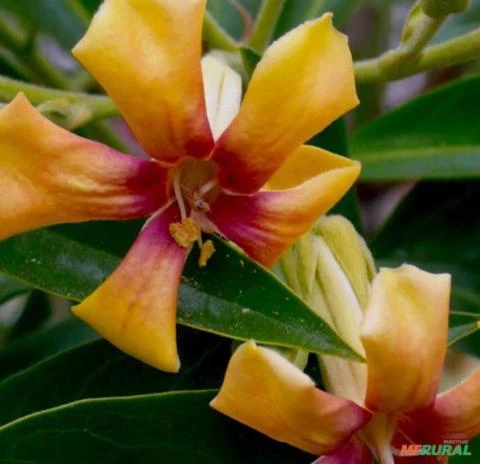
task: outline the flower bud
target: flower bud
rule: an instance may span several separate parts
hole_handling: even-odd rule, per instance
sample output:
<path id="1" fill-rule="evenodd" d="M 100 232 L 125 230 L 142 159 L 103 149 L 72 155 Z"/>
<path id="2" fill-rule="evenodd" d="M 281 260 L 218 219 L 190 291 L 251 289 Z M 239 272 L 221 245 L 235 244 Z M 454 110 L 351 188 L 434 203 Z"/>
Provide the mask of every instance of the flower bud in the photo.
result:
<path id="1" fill-rule="evenodd" d="M 371 283 L 375 273 L 373 259 L 363 239 L 359 236 L 350 222 L 341 216 L 323 217 L 311 231 L 300 239 L 283 257 L 280 264 L 287 284 L 303 298 L 311 308 L 330 324 L 347 343 L 360 354 L 364 354 L 364 349 L 360 339 L 360 325 L 363 318 L 363 310 L 368 301 Z M 366 373 L 366 365 L 331 356 L 321 355 L 319 359 L 322 369 L 322 377 L 328 390 L 335 394 L 355 401 L 361 405 L 365 396 Z"/>
<path id="2" fill-rule="evenodd" d="M 446 16 L 453 13 L 459 13 L 464 11 L 469 8 L 472 0 L 422 0 L 422 6 L 424 13 L 433 18 L 438 18 Z"/>

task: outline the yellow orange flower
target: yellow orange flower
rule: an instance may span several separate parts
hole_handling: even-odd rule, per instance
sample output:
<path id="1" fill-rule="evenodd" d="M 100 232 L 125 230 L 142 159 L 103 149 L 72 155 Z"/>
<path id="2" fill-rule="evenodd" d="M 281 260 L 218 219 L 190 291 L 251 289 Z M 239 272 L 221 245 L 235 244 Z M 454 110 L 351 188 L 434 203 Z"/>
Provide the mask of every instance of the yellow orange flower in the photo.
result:
<path id="1" fill-rule="evenodd" d="M 72 53 L 91 72 L 117 105 L 140 144 L 151 157 L 150 161 L 129 157 L 100 144 L 73 135 L 44 119 L 21 94 L 0 113 L 0 181 L 7 194 L 0 196 L 1 211 L 0 238 L 58 223 L 106 219 L 126 219 L 151 216 L 122 263 L 96 291 L 75 308 L 74 312 L 117 347 L 151 365 L 167 371 L 179 370 L 175 331 L 177 290 L 186 256 L 202 231 L 219 233 L 239 245 L 250 257 L 270 267 L 287 247 L 342 197 L 359 175 L 359 164 L 303 143 L 357 104 L 352 62 L 346 38 L 332 27 L 331 14 L 301 25 L 271 45 L 258 65 L 241 104 L 241 80 L 236 73 L 212 57 L 201 58 L 201 36 L 206 0 L 105 0 L 86 34 Z M 212 243 L 206 242 L 200 263 L 204 266 L 213 252 Z"/>
<path id="2" fill-rule="evenodd" d="M 439 380 L 446 351 L 450 287 L 450 275 L 435 275 L 406 264 L 396 269 L 381 269 L 374 278 L 366 305 L 359 304 L 362 293 L 359 276 L 370 267 L 369 258 L 358 261 L 354 272 L 342 266 L 358 252 L 358 257 L 365 253 L 364 245 L 352 234 L 348 235 L 348 251 L 342 250 L 331 243 L 327 251 L 321 249 L 328 241 L 328 232 L 334 230 L 337 240 L 348 229 L 327 224 L 322 236 L 305 237 L 301 239 L 318 252 L 319 261 L 329 263 L 331 276 L 323 275 L 322 265 L 304 268 L 295 283 L 303 289 L 302 295 L 320 313 L 328 303 L 316 290 L 315 275 L 321 274 L 321 291 L 335 292 L 334 287 L 328 289 L 330 277 L 340 286 L 332 323 L 340 333 L 357 339 L 360 349 L 365 355 L 366 365 L 328 356 L 321 356 L 322 378 L 329 393 L 319 390 L 308 376 L 273 349 L 260 347 L 249 341 L 236 350 L 230 362 L 222 388 L 211 404 L 217 410 L 269 436 L 321 457 L 315 462 L 319 464 L 371 464 L 374 457 L 381 464 L 408 462 L 417 463 L 437 463 L 437 457 L 399 457 L 402 445 L 442 443 L 446 440 L 470 439 L 480 433 L 480 369 L 462 383 L 446 392 L 437 394 Z M 346 331 L 340 314 L 345 306 L 358 306 L 351 312 Z M 336 261 L 329 262 L 329 256 L 336 255 Z"/>

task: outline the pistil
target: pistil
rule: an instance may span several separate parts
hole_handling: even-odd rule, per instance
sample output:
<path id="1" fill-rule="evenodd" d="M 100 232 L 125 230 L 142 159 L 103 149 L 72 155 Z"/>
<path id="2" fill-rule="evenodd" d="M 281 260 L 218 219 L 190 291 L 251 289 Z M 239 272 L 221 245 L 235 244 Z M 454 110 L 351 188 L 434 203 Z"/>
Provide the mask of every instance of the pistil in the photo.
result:
<path id="1" fill-rule="evenodd" d="M 175 173 L 173 181 L 173 186 L 174 194 L 178 204 L 181 215 L 182 220 L 187 218 L 187 212 L 185 204 L 182 193 L 181 184 L 180 182 L 181 172 L 182 171 L 178 170 Z"/>

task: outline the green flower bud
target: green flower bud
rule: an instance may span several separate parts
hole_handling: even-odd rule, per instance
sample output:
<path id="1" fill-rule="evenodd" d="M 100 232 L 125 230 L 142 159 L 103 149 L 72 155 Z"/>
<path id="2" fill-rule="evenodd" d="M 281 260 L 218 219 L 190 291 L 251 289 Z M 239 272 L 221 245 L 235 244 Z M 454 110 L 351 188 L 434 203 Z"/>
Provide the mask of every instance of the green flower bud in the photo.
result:
<path id="1" fill-rule="evenodd" d="M 433 18 L 438 18 L 446 16 L 453 13 L 459 13 L 464 11 L 469 8 L 472 0 L 422 0 L 422 6 L 424 13 Z"/>
<path id="2" fill-rule="evenodd" d="M 329 323 L 348 344 L 360 354 L 364 355 L 364 349 L 360 339 L 360 324 L 363 318 L 363 310 L 368 302 L 371 283 L 376 272 L 373 259 L 362 237 L 359 236 L 350 222 L 341 216 L 323 217 L 309 233 L 299 239 L 291 249 L 282 257 L 280 264 L 283 276 L 288 285 L 304 299 L 310 307 Z M 319 359 L 322 369 L 322 377 L 329 391 L 339 396 L 355 400 L 360 404 L 363 400 L 365 392 L 366 368 L 364 364 L 349 361 L 333 356 L 321 355 Z"/>

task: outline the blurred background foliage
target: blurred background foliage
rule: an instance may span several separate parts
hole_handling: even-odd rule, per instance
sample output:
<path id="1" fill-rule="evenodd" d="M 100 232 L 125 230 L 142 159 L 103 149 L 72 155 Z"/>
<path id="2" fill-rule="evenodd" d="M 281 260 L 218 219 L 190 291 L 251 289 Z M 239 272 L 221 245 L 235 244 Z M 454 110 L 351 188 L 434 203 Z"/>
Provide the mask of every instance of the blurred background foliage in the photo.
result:
<path id="1" fill-rule="evenodd" d="M 346 215 L 367 238 L 378 265 L 397 265 L 406 261 L 436 272 L 451 272 L 454 278 L 451 324 L 451 338 L 457 351 L 480 357 L 480 335 L 477 322 L 480 318 L 480 217 L 478 210 L 480 195 L 480 76 L 478 59 L 418 74 L 391 82 L 384 80 L 368 82 L 359 78 L 358 89 L 362 105 L 311 142 L 361 160 L 364 168 L 361 181 L 336 210 Z M 182 349 L 186 354 L 186 370 L 174 380 L 123 355 L 101 340 L 83 324 L 70 316 L 68 299 L 46 293 L 6 275 L 0 275 L 0 380 L 0 398 L 4 423 L 27 414 L 85 398 L 134 395 L 164 391 L 217 388 L 230 351 L 230 344 L 222 337 L 182 329 Z M 69 50 L 82 36 L 101 0 L 0 0 L 0 76 L 61 90 L 100 93 L 101 89 L 70 55 Z M 348 34 L 355 61 L 377 57 L 398 46 L 405 18 L 414 1 L 409 0 L 286 0 L 272 36 L 278 37 L 305 20 L 317 17 L 326 11 L 333 11 L 336 27 Z M 308 462 L 308 457 L 276 444 L 226 419 L 214 419 L 206 407 L 200 411 L 209 418 L 205 434 L 222 427 L 231 450 L 237 449 L 252 440 L 265 450 L 258 456 L 242 454 L 243 458 L 256 462 Z M 208 0 L 208 11 L 224 30 L 237 40 L 248 38 L 261 4 L 260 0 Z M 131 153 L 137 153 L 138 149 L 122 121 L 115 117 L 108 119 L 76 120 L 76 132 Z M 450 16 L 431 41 L 432 46 L 480 29 L 480 0 L 474 0 L 466 13 Z M 35 426 L 48 428 L 55 419 L 46 414 L 3 437 L 0 431 L 0 445 Z M 151 409 L 169 407 L 168 397 L 152 398 Z M 236 462 L 226 444 L 219 453 L 221 462 Z M 11 92 L 0 82 L 0 105 L 11 99 Z M 178 397 L 178 404 L 195 404 L 206 392 L 197 397 Z M 448 370 L 454 376 L 461 374 L 466 357 Z M 132 454 L 132 462 L 148 462 L 148 453 Z M 44 382 L 41 389 L 31 394 L 26 393 L 31 383 Z M 59 457 L 72 443 L 70 438 L 58 448 Z M 152 425 L 152 416 L 143 417 L 143 430 Z M 42 455 L 38 463 L 63 462 Z M 39 443 L 27 440 L 27 449 L 38 450 Z M 74 414 L 85 414 L 80 410 L 67 418 L 81 428 Z M 257 53 L 247 50 L 253 68 Z M 58 116 L 46 107 L 45 114 L 53 119 Z M 185 414 L 182 425 L 196 419 Z M 54 440 L 54 426 L 45 438 Z M 140 409 L 148 406 L 135 396 Z M 27 376 L 12 375 L 26 369 Z M 82 462 L 79 455 L 68 462 Z M 9 271 L 5 259 L 0 268 Z M 188 354 L 195 342 L 199 348 Z M 100 447 L 99 455 L 109 451 Z M 35 269 L 35 261 L 28 264 Z"/>

